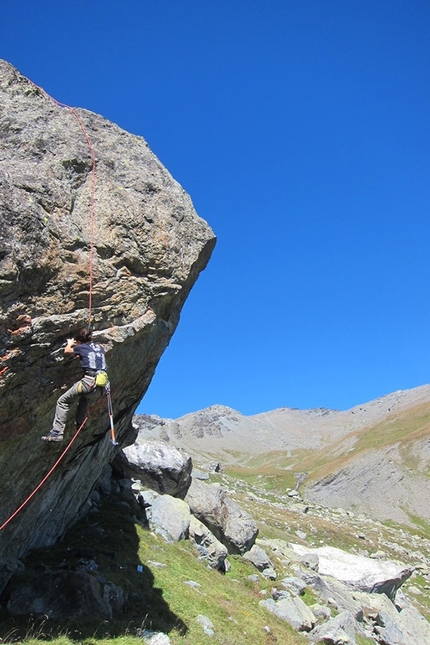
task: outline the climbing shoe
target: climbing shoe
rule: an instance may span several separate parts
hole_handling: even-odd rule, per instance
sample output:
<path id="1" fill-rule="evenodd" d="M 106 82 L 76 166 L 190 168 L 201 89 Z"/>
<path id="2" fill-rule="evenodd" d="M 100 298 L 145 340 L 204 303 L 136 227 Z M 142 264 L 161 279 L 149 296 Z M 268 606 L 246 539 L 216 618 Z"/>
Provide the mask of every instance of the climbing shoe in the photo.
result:
<path id="1" fill-rule="evenodd" d="M 50 433 L 48 435 L 44 436 L 41 437 L 41 440 L 45 442 L 60 442 L 63 440 L 63 436 L 61 435 Z"/>

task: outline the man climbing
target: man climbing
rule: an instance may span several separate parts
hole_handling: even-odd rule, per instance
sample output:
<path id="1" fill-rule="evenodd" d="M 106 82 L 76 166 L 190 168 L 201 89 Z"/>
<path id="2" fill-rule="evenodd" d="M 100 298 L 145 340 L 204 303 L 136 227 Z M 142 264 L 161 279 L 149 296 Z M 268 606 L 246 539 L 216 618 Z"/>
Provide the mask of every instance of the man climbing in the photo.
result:
<path id="1" fill-rule="evenodd" d="M 90 329 L 86 327 L 79 330 L 72 339 L 68 339 L 63 354 L 79 357 L 81 365 L 84 371 L 83 377 L 78 381 L 59 398 L 57 402 L 53 426 L 49 434 L 41 437 L 42 441 L 49 442 L 55 442 L 62 441 L 70 405 L 77 397 L 79 400 L 76 415 L 76 424 L 78 428 L 83 424 L 88 415 L 88 395 L 94 393 L 98 388 L 107 386 L 106 362 L 104 349 L 99 344 L 92 341 L 92 334 Z"/>

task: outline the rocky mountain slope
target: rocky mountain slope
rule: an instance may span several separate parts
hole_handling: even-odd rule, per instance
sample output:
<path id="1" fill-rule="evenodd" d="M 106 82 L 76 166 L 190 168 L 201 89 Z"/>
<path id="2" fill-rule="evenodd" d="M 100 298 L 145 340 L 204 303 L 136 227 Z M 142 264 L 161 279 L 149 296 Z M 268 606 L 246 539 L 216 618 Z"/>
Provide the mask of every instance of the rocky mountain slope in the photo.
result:
<path id="1" fill-rule="evenodd" d="M 379 519 L 391 519 L 407 525 L 419 521 L 430 523 L 430 496 L 429 479 L 430 457 L 430 386 L 426 385 L 409 390 L 396 392 L 346 411 L 321 409 L 313 410 L 299 410 L 284 408 L 248 417 L 228 408 L 218 405 L 187 415 L 176 420 L 164 420 L 153 416 L 137 415 L 135 419 L 141 437 L 162 439 L 187 450 L 200 463 L 219 460 L 227 467 L 241 466 L 263 473 L 269 468 L 286 478 L 294 476 L 299 484 L 301 493 L 308 499 L 329 506 L 365 512 Z"/>
<path id="2" fill-rule="evenodd" d="M 60 106 L 5 61 L 0 61 L 0 507 L 0 588 L 5 584 L 17 561 L 29 548 L 53 543 L 84 510 L 87 499 L 105 464 L 111 461 L 118 449 L 109 442 L 109 420 L 104 397 L 94 402 L 89 423 L 43 487 L 11 523 L 3 525 L 41 481 L 60 454 L 60 445 L 44 445 L 39 438 L 50 430 L 57 397 L 82 374 L 78 366 L 63 359 L 64 341 L 88 321 L 90 265 L 93 273 L 92 318 L 96 340 L 103 343 L 107 351 L 116 427 L 120 445 L 133 440 L 134 432 L 130 423 L 135 409 L 149 385 L 159 359 L 175 331 L 184 301 L 198 276 L 208 262 L 215 243 L 214 233 L 195 211 L 189 197 L 158 160 L 142 138 L 128 133 L 101 116 L 80 108 L 73 111 Z M 96 165 L 95 176 L 87 136 L 93 145 Z M 95 205 L 94 228 L 90 217 L 92 197 Z M 71 437 L 73 413 L 66 436 Z"/>

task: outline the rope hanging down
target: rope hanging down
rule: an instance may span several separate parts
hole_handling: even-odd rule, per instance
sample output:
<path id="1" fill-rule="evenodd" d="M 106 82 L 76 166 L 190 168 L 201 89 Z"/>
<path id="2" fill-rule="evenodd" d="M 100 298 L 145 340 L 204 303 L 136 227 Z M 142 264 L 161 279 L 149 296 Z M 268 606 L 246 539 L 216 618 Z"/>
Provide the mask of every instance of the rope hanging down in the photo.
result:
<path id="1" fill-rule="evenodd" d="M 23 509 L 34 496 L 54 471 L 62 460 L 67 452 L 70 448 L 85 425 L 89 417 L 86 417 L 66 447 L 60 455 L 57 460 L 51 468 L 46 474 L 41 481 L 32 492 L 24 501 L 10 516 L 0 527 L 0 531 L 7 526 L 12 519 Z"/>
<path id="2" fill-rule="evenodd" d="M 59 106 L 70 110 L 76 119 L 82 131 L 91 154 L 91 195 L 90 218 L 90 242 L 89 265 L 89 290 L 88 313 L 88 320 L 90 327 L 92 322 L 92 316 L 93 274 L 94 250 L 95 214 L 95 195 L 96 173 L 96 158 L 93 144 L 88 134 L 76 109 L 58 101 L 50 95 L 42 88 L 34 83 L 32 83 L 39 91 Z M 18 508 L 0 526 L 0 531 L 8 525 L 31 500 L 55 470 L 73 444 L 90 417 L 87 416 L 79 427 L 66 447 L 56 461 L 37 486 Z M 111 440 L 113 445 L 117 445 L 115 434 L 113 418 L 113 411 L 109 383 L 106 391 L 111 434 Z"/>

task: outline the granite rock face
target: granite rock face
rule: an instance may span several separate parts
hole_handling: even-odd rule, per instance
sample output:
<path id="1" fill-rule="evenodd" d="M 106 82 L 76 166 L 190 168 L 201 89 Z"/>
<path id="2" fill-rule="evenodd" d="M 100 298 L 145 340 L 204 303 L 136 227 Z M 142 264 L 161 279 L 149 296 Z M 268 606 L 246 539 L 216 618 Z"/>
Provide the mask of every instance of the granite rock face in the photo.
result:
<path id="1" fill-rule="evenodd" d="M 92 320 L 96 339 L 106 347 L 119 447 L 132 443 L 135 433 L 129 421 L 149 385 L 158 362 L 178 324 L 181 309 L 199 273 L 206 267 L 216 240 L 210 228 L 196 213 L 189 197 L 157 159 L 143 139 L 126 132 L 98 115 L 82 109 L 71 110 L 60 106 L 5 61 L 0 61 L 0 509 L 0 527 L 32 491 L 54 462 L 64 444 L 43 445 L 39 437 L 50 430 L 56 398 L 80 376 L 79 366 L 63 357 L 64 341 L 88 321 L 92 183 L 95 179 L 94 198 Z M 19 557 L 30 548 L 52 543 L 75 521 L 106 463 L 111 462 L 117 449 L 108 440 L 109 420 L 106 411 L 106 400 L 102 397 L 93 402 L 90 421 L 48 481 L 16 518 L 0 531 L 0 588 Z M 95 151 L 96 173 L 94 178 L 90 150 L 79 121 L 89 136 Z M 71 437 L 73 422 L 72 413 L 66 437 Z"/>

